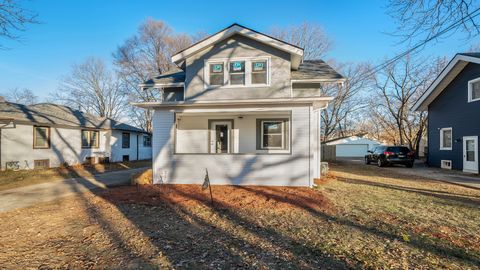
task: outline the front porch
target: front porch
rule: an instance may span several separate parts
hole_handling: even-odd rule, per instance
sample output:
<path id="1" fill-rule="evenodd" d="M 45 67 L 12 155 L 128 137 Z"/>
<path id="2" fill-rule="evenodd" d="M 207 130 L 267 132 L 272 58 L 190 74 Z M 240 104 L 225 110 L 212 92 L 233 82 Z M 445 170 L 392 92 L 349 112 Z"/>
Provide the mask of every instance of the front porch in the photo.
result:
<path id="1" fill-rule="evenodd" d="M 284 107 L 277 106 L 268 108 L 249 107 L 237 108 L 214 108 L 171 110 L 156 110 L 154 118 L 154 183 L 181 183 L 185 184 L 202 183 L 207 168 L 212 184 L 288 186 L 313 186 L 313 179 L 320 177 L 319 110 L 314 110 L 314 106 L 296 106 Z"/>

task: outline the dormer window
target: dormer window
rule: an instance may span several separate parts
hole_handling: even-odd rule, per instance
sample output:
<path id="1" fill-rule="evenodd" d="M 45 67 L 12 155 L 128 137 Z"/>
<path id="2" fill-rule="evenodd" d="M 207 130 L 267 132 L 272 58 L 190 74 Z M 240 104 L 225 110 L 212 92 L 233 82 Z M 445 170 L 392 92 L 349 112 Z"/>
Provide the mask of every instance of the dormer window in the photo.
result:
<path id="1" fill-rule="evenodd" d="M 468 82 L 468 102 L 479 101 L 480 99 L 480 78 L 478 78 Z"/>
<path id="2" fill-rule="evenodd" d="M 260 57 L 258 58 L 241 58 L 217 59 L 207 60 L 205 63 L 205 89 L 220 87 L 230 88 L 239 87 L 265 87 L 270 85 L 270 57 Z"/>

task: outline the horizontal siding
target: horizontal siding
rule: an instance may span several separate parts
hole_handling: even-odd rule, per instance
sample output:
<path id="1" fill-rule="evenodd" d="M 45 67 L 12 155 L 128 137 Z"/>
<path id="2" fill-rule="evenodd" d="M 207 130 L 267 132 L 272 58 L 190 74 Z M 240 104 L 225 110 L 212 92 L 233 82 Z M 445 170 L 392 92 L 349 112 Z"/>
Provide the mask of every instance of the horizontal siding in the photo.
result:
<path id="1" fill-rule="evenodd" d="M 155 182 L 180 183 L 184 184 L 191 183 L 202 184 L 206 169 L 208 169 L 212 184 L 259 185 L 273 185 L 308 186 L 311 174 L 310 167 L 310 107 L 283 108 L 292 111 L 291 129 L 292 128 L 291 153 L 285 154 L 236 154 L 220 155 L 198 154 L 173 154 L 174 117 L 174 113 L 169 111 L 155 111 L 154 118 L 154 131 L 153 135 L 154 177 Z"/>
<path id="2" fill-rule="evenodd" d="M 468 103 L 468 81 L 475 79 L 480 77 L 480 64 L 469 63 L 445 89 L 429 106 L 428 133 L 428 162 L 430 166 L 440 167 L 442 160 L 452 160 L 452 169 L 463 170 L 463 136 L 480 136 L 480 122 L 478 121 L 480 114 L 480 101 Z M 452 150 L 440 150 L 440 128 L 452 127 Z"/>

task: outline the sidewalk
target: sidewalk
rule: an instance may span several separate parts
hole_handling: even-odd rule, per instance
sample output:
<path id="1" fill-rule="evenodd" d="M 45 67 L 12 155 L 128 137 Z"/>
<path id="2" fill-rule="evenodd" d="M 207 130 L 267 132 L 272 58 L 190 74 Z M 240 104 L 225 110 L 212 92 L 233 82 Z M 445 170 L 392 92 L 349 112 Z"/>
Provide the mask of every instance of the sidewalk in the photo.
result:
<path id="1" fill-rule="evenodd" d="M 4 212 L 15 209 L 27 207 L 39 203 L 53 200 L 77 193 L 91 190 L 99 188 L 105 188 L 113 186 L 129 184 L 130 180 L 130 176 L 135 173 L 143 171 L 148 169 L 148 166 L 143 168 L 139 168 L 105 173 L 83 178 L 76 178 L 39 184 L 1 191 L 0 192 L 0 212 Z"/>

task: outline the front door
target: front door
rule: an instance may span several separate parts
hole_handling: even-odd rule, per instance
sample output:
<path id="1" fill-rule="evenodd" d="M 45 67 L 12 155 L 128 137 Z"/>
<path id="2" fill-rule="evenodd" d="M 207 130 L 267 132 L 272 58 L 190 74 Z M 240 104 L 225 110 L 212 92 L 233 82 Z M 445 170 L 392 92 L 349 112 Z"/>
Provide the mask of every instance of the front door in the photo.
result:
<path id="1" fill-rule="evenodd" d="M 467 172 L 478 173 L 478 136 L 465 136 L 467 137 L 463 137 L 463 171 Z"/>
<path id="2" fill-rule="evenodd" d="M 210 129 L 210 153 L 230 153 L 231 149 L 230 148 L 230 144 L 231 146 L 230 140 L 231 122 L 227 121 L 212 121 Z"/>

